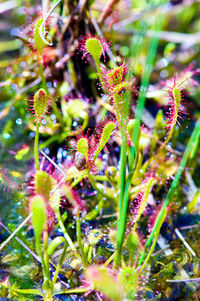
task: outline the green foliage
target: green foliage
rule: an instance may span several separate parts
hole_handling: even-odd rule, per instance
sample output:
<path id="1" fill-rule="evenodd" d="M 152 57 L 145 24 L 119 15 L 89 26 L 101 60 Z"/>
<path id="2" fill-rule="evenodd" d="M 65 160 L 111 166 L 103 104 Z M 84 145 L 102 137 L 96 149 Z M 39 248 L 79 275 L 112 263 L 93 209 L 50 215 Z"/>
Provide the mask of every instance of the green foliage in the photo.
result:
<path id="1" fill-rule="evenodd" d="M 80 138 L 77 143 L 77 152 L 81 153 L 81 155 L 82 153 L 88 162 L 88 151 L 89 147 L 88 144 L 88 139 L 86 138 Z"/>
<path id="2" fill-rule="evenodd" d="M 127 126 L 128 122 L 129 111 L 130 107 L 130 94 L 132 86 L 133 85 L 129 82 L 125 82 L 121 83 L 116 86 L 115 87 L 112 92 L 113 96 L 113 100 L 115 112 L 116 114 L 117 120 L 119 123 L 120 127 L 122 131 L 126 131 Z"/>
<path id="3" fill-rule="evenodd" d="M 49 100 L 48 96 L 45 90 L 44 89 L 40 89 L 35 93 L 33 101 L 33 106 L 35 118 L 36 123 L 40 124 L 41 122 L 41 120 L 45 115 L 47 113 Z"/>
<path id="4" fill-rule="evenodd" d="M 31 205 L 32 221 L 35 237 L 36 241 L 40 241 L 41 235 L 43 231 L 44 227 L 46 223 L 46 213 L 45 202 L 41 195 L 35 195 L 31 200 Z"/>
<path id="5" fill-rule="evenodd" d="M 86 42 L 86 46 L 87 50 L 93 57 L 95 61 L 98 61 L 103 50 L 101 43 L 99 39 L 94 37 L 90 37 L 92 38 L 88 38 Z"/>
<path id="6" fill-rule="evenodd" d="M 41 170 L 37 170 L 35 174 L 35 190 L 38 195 L 40 195 L 45 198 L 45 200 L 49 202 L 49 203 L 53 209 L 58 209 L 60 204 L 60 190 L 58 189 L 53 193 L 51 193 L 54 188 L 55 188 L 56 184 L 57 184 L 55 179 L 49 174 L 46 172 Z"/>
<path id="7" fill-rule="evenodd" d="M 106 268 L 99 266 L 90 266 L 86 271 L 86 276 L 89 281 L 93 284 L 93 288 L 98 290 L 102 292 L 109 298 L 114 301 L 118 301 L 122 300 L 122 296 L 123 296 L 121 289 L 119 286 L 116 286 L 116 282 L 114 278 L 112 276 L 111 277 L 106 269 Z"/>
<path id="8" fill-rule="evenodd" d="M 34 29 L 34 37 L 33 37 L 35 44 L 35 46 L 39 54 L 42 55 L 42 52 L 44 48 L 46 45 L 42 39 L 40 35 L 40 28 L 44 20 L 42 19 L 44 18 L 40 18 L 36 23 Z M 42 33 L 45 34 L 44 31 L 44 29 L 42 29 Z"/>
<path id="9" fill-rule="evenodd" d="M 127 300 L 135 300 L 136 293 L 137 289 L 137 285 L 138 279 L 137 273 L 135 269 L 131 267 L 125 267 L 124 269 L 123 267 L 119 275 L 119 279 L 122 284 L 123 287 L 126 294 Z"/>
<path id="10" fill-rule="evenodd" d="M 4 240 L 1 245 L 1 268 L 6 270 L 6 276 L 1 283 L 1 297 L 17 300 L 32 300 L 38 298 L 45 300 L 59 299 L 61 294 L 95 301 L 101 292 L 103 298 L 111 300 L 123 300 L 173 298 L 174 288 L 170 281 L 184 282 L 176 292 L 177 298 L 199 299 L 197 285 L 191 282 L 192 278 L 198 278 L 199 264 L 198 227 L 199 213 L 199 147 L 200 120 L 195 122 L 199 116 L 198 55 L 199 8 L 197 3 L 175 6 L 172 0 L 169 8 L 165 1 L 137 2 L 131 1 L 89 1 L 77 6 L 76 1 L 55 1 L 51 3 L 43 0 L 42 9 L 38 11 L 33 1 L 26 14 L 22 13 L 24 4 L 20 2 L 20 10 L 10 7 L 11 3 L 7 2 L 6 15 L 10 16 L 9 21 L 3 20 L 2 27 L 10 33 L 11 26 L 15 28 L 26 24 L 24 32 L 19 37 L 21 43 L 5 41 L 3 32 L 0 51 L 3 55 L 0 61 L 0 90 L 1 94 L 0 115 L 0 181 L 2 213 L 1 229 Z M 27 119 L 25 100 L 35 91 L 32 108 L 35 124 L 31 118 Z M 31 212 L 35 241 L 29 225 L 19 225 L 23 217 L 27 216 L 27 212 Z M 172 235 L 174 227 L 178 228 L 185 240 L 181 240 Z M 51 25 L 52 45 L 46 41 L 49 21 Z M 52 113 L 43 121 L 51 99 Z M 80 51 L 83 59 L 88 58 L 87 63 L 81 63 Z M 189 113 L 189 119 L 184 124 L 183 117 Z M 189 64 L 195 60 L 197 65 Z M 112 45 L 104 39 L 103 34 Z M 34 153 L 35 165 L 32 159 Z"/>
<path id="11" fill-rule="evenodd" d="M 108 141 L 113 132 L 116 127 L 114 122 L 108 122 L 103 128 L 102 132 L 100 136 L 100 140 L 98 144 L 98 145 L 94 158 L 95 161 L 96 159 L 103 148 Z"/>

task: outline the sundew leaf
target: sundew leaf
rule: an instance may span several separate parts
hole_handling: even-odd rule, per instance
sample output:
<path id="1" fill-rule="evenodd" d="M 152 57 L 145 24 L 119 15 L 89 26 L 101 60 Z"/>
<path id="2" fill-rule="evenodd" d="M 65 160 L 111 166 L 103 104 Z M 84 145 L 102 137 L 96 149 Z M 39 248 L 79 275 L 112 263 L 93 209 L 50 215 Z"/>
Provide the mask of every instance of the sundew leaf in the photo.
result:
<path id="1" fill-rule="evenodd" d="M 77 147 L 77 151 L 85 156 L 85 157 L 88 162 L 88 147 L 89 149 L 88 144 L 88 139 L 86 138 L 81 138 L 78 140 Z"/>
<path id="2" fill-rule="evenodd" d="M 50 193 L 52 189 L 52 183 L 50 175 L 44 171 L 38 170 L 35 175 L 35 189 L 36 193 L 43 196 L 48 200 Z"/>
<path id="3" fill-rule="evenodd" d="M 123 267 L 119 276 L 119 279 L 123 287 L 126 294 L 127 300 L 135 300 L 136 292 L 138 283 L 138 279 L 137 272 L 135 269 L 136 268 L 128 267 Z"/>
<path id="4" fill-rule="evenodd" d="M 37 194 L 42 195 L 45 199 L 45 200 L 49 202 L 50 206 L 55 210 L 55 209 L 59 208 L 60 202 L 60 190 L 58 189 L 51 194 L 51 191 L 56 187 L 57 183 L 55 179 L 50 175 L 46 172 L 41 170 L 38 170 L 35 175 L 35 190 Z"/>
<path id="5" fill-rule="evenodd" d="M 34 111 L 35 119 L 37 123 L 40 123 L 42 118 L 47 113 L 48 109 L 49 98 L 46 91 L 43 89 L 39 89 L 35 94 L 33 102 L 33 107 Z"/>
<path id="6" fill-rule="evenodd" d="M 41 26 L 43 22 L 43 18 L 42 18 L 38 20 L 35 25 L 34 31 L 34 35 L 33 39 L 34 37 L 35 46 L 39 54 L 42 55 L 42 51 L 46 45 L 42 39 L 40 35 L 40 26 Z M 44 32 L 43 33 L 44 35 Z"/>
<path id="7" fill-rule="evenodd" d="M 46 223 L 46 219 L 45 204 L 43 197 L 39 195 L 37 195 L 33 197 L 31 201 L 31 202 L 32 222 L 35 236 L 36 241 L 39 241 L 45 224 Z"/>
<path id="8" fill-rule="evenodd" d="M 114 122 L 111 122 L 107 123 L 103 129 L 99 143 L 94 157 L 94 160 L 96 160 L 96 159 L 103 148 L 108 141 L 113 132 L 115 128 L 115 124 Z"/>
<path id="9" fill-rule="evenodd" d="M 114 105 L 115 113 L 121 129 L 124 133 L 127 129 L 127 126 L 129 118 L 130 101 L 131 87 L 132 84 L 129 82 L 124 82 L 120 84 L 119 84 L 114 88 L 112 93 L 113 95 L 113 101 Z"/>
<path id="10" fill-rule="evenodd" d="M 151 189 L 152 187 L 155 183 L 155 179 L 152 177 L 150 177 L 144 185 L 144 186 L 143 190 L 139 193 L 139 195 L 137 199 L 137 204 L 136 208 L 133 209 L 134 213 L 134 217 L 133 218 L 135 224 L 138 221 L 142 214 L 146 206 L 148 197 Z"/>

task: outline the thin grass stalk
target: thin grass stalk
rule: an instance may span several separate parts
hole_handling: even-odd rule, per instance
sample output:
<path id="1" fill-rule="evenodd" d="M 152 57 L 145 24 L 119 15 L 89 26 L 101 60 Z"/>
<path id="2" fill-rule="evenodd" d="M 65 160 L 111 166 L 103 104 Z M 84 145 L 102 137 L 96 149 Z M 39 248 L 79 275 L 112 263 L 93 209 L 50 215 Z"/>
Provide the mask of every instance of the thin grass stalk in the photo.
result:
<path id="1" fill-rule="evenodd" d="M 129 198 L 129 188 L 131 183 L 131 179 L 133 174 L 133 166 L 135 166 L 134 162 L 136 157 L 138 147 L 140 130 L 141 120 L 142 115 L 144 108 L 147 89 L 149 84 L 150 76 L 153 67 L 153 63 L 156 55 L 158 43 L 159 39 L 157 37 L 153 37 L 150 41 L 147 55 L 145 71 L 143 75 L 138 102 L 136 109 L 136 115 L 135 124 L 132 136 L 133 146 L 131 147 L 131 151 L 129 161 L 129 176 L 126 182 L 123 199 L 122 201 L 123 205 L 120 212 L 120 216 L 118 224 L 117 235 L 117 249 L 114 264 L 115 267 L 121 264 L 121 255 L 125 232 L 126 226 L 127 217 L 127 213 Z M 155 24 L 155 31 L 160 31 L 162 25 L 163 17 L 159 17 Z"/>
<path id="2" fill-rule="evenodd" d="M 67 243 L 65 243 L 63 251 L 60 257 L 59 261 L 57 265 L 56 270 L 53 277 L 52 284 L 54 285 L 56 282 L 57 278 L 62 266 L 63 262 L 64 261 L 67 249 Z"/>
<path id="3" fill-rule="evenodd" d="M 76 232 L 77 238 L 79 249 L 80 254 L 83 262 L 82 261 L 83 265 L 84 269 L 86 266 L 86 261 L 84 251 L 81 235 L 81 225 L 80 214 L 79 210 L 77 214 L 76 227 Z"/>
<path id="4" fill-rule="evenodd" d="M 142 271 L 146 266 L 153 252 L 159 236 L 160 230 L 165 219 L 167 215 L 167 209 L 166 207 L 164 213 L 163 211 L 162 219 L 160 219 L 158 226 L 155 233 L 155 237 L 148 254 L 147 255 L 145 260 L 142 265 L 138 274 L 138 276 L 140 275 Z"/>
<path id="5" fill-rule="evenodd" d="M 51 287 L 50 279 L 49 262 L 49 257 L 47 252 L 48 246 L 48 231 L 47 226 L 46 224 L 43 234 L 43 251 L 44 263 L 46 271 L 46 275 L 45 275 L 47 279 L 46 278 L 46 283 L 44 283 L 45 290 L 46 288 L 49 293 L 50 289 L 50 285 Z"/>
<path id="6" fill-rule="evenodd" d="M 57 210 L 56 213 L 56 217 L 58 221 L 60 227 L 64 235 L 64 236 L 72 251 L 77 252 L 76 248 L 69 235 L 65 227 L 61 216 L 59 210 Z"/>
<path id="7" fill-rule="evenodd" d="M 124 192 L 125 187 L 126 173 L 126 164 L 127 160 L 126 156 L 127 150 L 127 140 L 126 133 L 122 132 L 122 143 L 120 155 L 120 173 L 119 177 L 120 185 L 119 202 L 119 218 L 122 211 L 123 204 Z"/>
<path id="8" fill-rule="evenodd" d="M 139 260 L 138 265 L 141 265 L 143 262 L 147 252 L 147 248 L 150 246 L 153 239 L 161 221 L 165 213 L 167 207 L 176 189 L 183 171 L 186 165 L 187 161 L 191 154 L 194 146 L 198 140 L 200 136 L 200 118 L 199 118 L 197 123 L 188 143 L 180 164 L 179 169 L 171 185 L 166 198 L 164 202 L 158 217 L 152 231 L 150 236 L 149 237 L 145 246 L 145 250 L 142 254 Z"/>

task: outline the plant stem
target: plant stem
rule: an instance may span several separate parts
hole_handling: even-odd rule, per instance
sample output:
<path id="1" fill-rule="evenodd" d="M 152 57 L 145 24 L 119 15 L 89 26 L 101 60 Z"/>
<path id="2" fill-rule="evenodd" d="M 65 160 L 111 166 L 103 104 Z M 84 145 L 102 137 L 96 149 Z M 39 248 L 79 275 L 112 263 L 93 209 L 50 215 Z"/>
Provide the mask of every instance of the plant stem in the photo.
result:
<path id="1" fill-rule="evenodd" d="M 52 284 L 55 284 L 59 273 L 61 269 L 63 261 L 64 261 L 67 249 L 67 245 L 65 241 L 65 244 L 64 249 L 60 257 L 59 261 L 57 265 L 56 270 L 53 277 Z"/>
<path id="2" fill-rule="evenodd" d="M 48 91 L 48 89 L 47 85 L 46 80 L 43 73 L 44 72 L 43 67 L 41 61 L 41 57 L 39 57 L 38 61 L 39 59 L 38 65 L 39 63 L 39 71 L 42 82 L 42 86 L 45 91 Z"/>
<path id="3" fill-rule="evenodd" d="M 48 233 L 47 224 L 46 224 L 43 234 L 43 238 L 44 242 L 43 245 L 44 263 L 46 271 L 46 282 L 44 282 L 45 289 L 49 290 L 50 288 L 50 281 L 49 264 L 49 257 L 47 252 L 48 246 Z"/>
<path id="4" fill-rule="evenodd" d="M 76 227 L 76 231 L 77 239 L 79 247 L 80 254 L 82 258 L 83 264 L 84 269 L 86 266 L 86 261 L 85 257 L 84 250 L 81 237 L 81 225 L 80 214 L 79 210 L 77 214 Z"/>
<path id="5" fill-rule="evenodd" d="M 56 210 L 56 217 L 58 221 L 60 227 L 63 233 L 65 238 L 69 245 L 72 250 L 72 251 L 77 252 L 76 248 L 75 248 L 74 244 L 71 239 L 68 233 L 67 232 L 67 231 L 62 220 L 62 218 L 60 214 L 59 210 L 60 209 Z"/>
<path id="6" fill-rule="evenodd" d="M 48 282 L 49 276 L 48 278 L 48 273 L 46 267 L 46 266 L 43 255 L 42 250 L 41 244 L 40 240 L 36 239 L 35 238 L 36 248 L 37 252 L 41 259 L 41 263 L 43 272 L 44 279 L 44 283 Z"/>
<path id="7" fill-rule="evenodd" d="M 34 145 L 34 149 L 35 165 L 35 169 L 38 170 L 39 170 L 39 125 L 37 122 L 36 124 L 35 138 Z"/>
<path id="8" fill-rule="evenodd" d="M 100 184 L 95 182 L 96 181 L 92 178 L 95 177 L 89 173 L 89 170 L 88 172 L 88 178 L 92 187 L 103 197 L 105 197 L 111 200 L 115 200 L 115 198 L 111 195 L 107 193 L 104 192 L 103 189 L 99 188 L 97 184 L 101 185 L 102 187 L 103 185 Z"/>
<path id="9" fill-rule="evenodd" d="M 147 249 L 150 245 L 156 232 L 165 213 L 167 207 L 174 193 L 175 189 L 176 189 L 182 173 L 184 169 L 188 159 L 189 158 L 193 148 L 200 136 L 200 117 L 191 136 L 183 156 L 181 161 L 180 164 L 179 169 L 171 185 L 166 198 L 164 202 L 158 217 L 151 233 L 151 234 L 148 239 L 145 248 L 145 250 L 141 256 L 139 260 L 138 265 L 141 265 L 146 255 L 146 251 Z"/>
<path id="10" fill-rule="evenodd" d="M 129 197 L 129 186 L 131 182 L 131 177 L 128 177 L 125 188 L 124 193 L 124 199 L 123 206 L 121 211 L 120 216 L 118 223 L 117 232 L 117 248 L 115 257 L 114 262 L 114 267 L 121 265 L 121 255 L 124 238 L 125 230 L 126 226 L 127 214 L 128 203 Z"/>
<path id="11" fill-rule="evenodd" d="M 98 58 L 94 58 L 94 59 L 96 66 L 97 71 L 100 83 L 103 90 L 104 90 L 104 80 L 102 74 L 102 72 L 100 68 L 100 59 Z"/>
<path id="12" fill-rule="evenodd" d="M 125 185 L 126 175 L 126 160 L 127 144 L 127 140 L 126 133 L 123 132 L 123 130 L 121 134 L 122 138 L 122 143 L 120 157 L 120 174 L 119 176 L 120 184 L 119 203 L 119 205 L 118 203 L 119 209 L 118 225 L 117 230 L 117 248 L 114 262 L 114 266 L 121 264 L 121 253 L 123 241 L 123 233 L 122 229 L 124 221 L 126 220 L 126 215 L 125 218 L 123 213 L 125 204 L 123 204 L 124 194 Z"/>

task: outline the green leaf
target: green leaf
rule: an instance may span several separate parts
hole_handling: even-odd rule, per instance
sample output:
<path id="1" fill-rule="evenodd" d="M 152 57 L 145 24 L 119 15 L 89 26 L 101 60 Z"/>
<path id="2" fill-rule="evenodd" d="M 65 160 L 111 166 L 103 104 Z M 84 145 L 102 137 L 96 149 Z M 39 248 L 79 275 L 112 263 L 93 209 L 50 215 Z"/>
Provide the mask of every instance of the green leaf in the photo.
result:
<path id="1" fill-rule="evenodd" d="M 187 210 L 189 213 L 193 212 L 194 208 L 196 205 L 200 197 L 200 189 L 198 189 L 195 194 L 191 202 L 190 203 L 189 202 L 187 206 Z"/>
<path id="2" fill-rule="evenodd" d="M 33 105 L 35 117 L 35 121 L 38 123 L 40 123 L 42 118 L 46 114 L 48 110 L 48 106 L 49 100 L 47 93 L 44 89 L 39 89 L 35 94 L 34 96 Z"/>
<path id="3" fill-rule="evenodd" d="M 66 243 L 66 239 L 62 236 L 59 236 L 54 239 L 52 241 L 48 247 L 47 252 L 47 253 L 50 257 L 54 252 L 55 250 L 60 244 L 65 243 Z"/>
<path id="4" fill-rule="evenodd" d="M 96 152 L 94 159 L 95 161 L 96 159 L 103 148 L 108 141 L 113 132 L 115 128 L 115 124 L 114 122 L 110 122 L 106 124 L 103 129 L 101 136 Z"/>
<path id="5" fill-rule="evenodd" d="M 45 201 L 40 195 L 36 195 L 31 199 L 31 203 L 32 221 L 33 226 L 36 242 L 40 241 L 40 238 L 43 231 L 44 226 L 46 222 L 45 202 Z"/>
<path id="6" fill-rule="evenodd" d="M 30 294 L 34 295 L 43 296 L 43 293 L 38 289 L 16 289 L 17 292 L 23 294 Z"/>
<path id="7" fill-rule="evenodd" d="M 89 149 L 88 144 L 88 139 L 86 138 L 81 138 L 78 140 L 77 147 L 77 151 L 82 154 L 83 154 L 87 161 L 88 161 L 88 147 Z"/>

